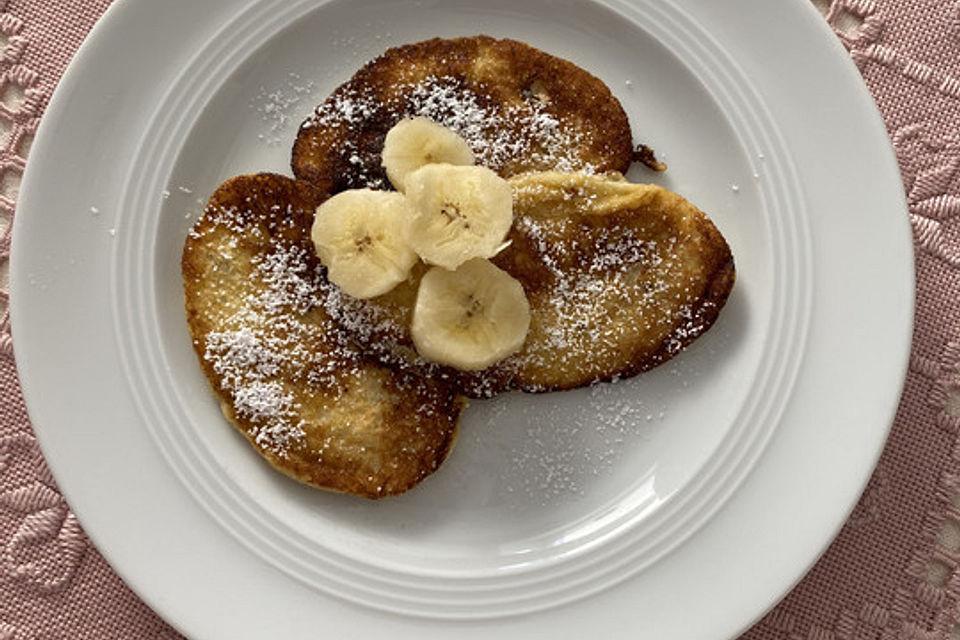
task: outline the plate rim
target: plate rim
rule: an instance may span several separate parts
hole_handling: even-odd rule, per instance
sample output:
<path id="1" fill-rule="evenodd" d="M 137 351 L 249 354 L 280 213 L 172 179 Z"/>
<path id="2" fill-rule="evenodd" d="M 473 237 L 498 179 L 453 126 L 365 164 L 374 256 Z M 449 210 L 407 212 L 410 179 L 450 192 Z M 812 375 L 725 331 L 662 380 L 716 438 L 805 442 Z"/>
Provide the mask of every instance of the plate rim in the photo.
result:
<path id="1" fill-rule="evenodd" d="M 667 497 L 655 515 L 656 521 L 620 522 L 615 530 L 600 535 L 607 541 L 602 550 L 592 541 L 590 553 L 576 548 L 529 565 L 521 573 L 492 566 L 487 574 L 470 576 L 458 567 L 455 575 L 435 573 L 437 568 L 380 564 L 331 548 L 313 549 L 307 536 L 293 532 L 279 536 L 286 523 L 273 520 L 271 514 L 223 479 L 203 478 L 213 460 L 199 465 L 200 443 L 183 441 L 188 430 L 171 426 L 190 423 L 174 405 L 177 392 L 163 354 L 144 349 L 152 336 L 163 332 L 156 324 L 154 280 L 149 264 L 158 265 L 150 250 L 156 223 L 164 214 L 154 212 L 155 194 L 170 186 L 167 167 L 175 167 L 183 139 L 202 116 L 206 99 L 209 74 L 217 78 L 232 76 L 230 56 L 236 57 L 238 46 L 229 47 L 219 35 L 184 67 L 148 122 L 135 156 L 157 159 L 153 169 L 142 169 L 130 174 L 120 196 L 120 210 L 150 212 L 122 225 L 111 259 L 112 307 L 122 363 L 138 405 L 151 437 L 180 481 L 228 533 L 284 572 L 331 594 L 369 591 L 367 605 L 395 612 L 428 617 L 489 618 L 507 615 L 505 610 L 528 613 L 559 606 L 560 601 L 535 600 L 534 586 L 560 577 L 592 572 L 580 592 L 598 590 L 599 573 L 608 587 L 642 571 L 691 536 L 735 492 L 773 434 L 782 403 L 755 400 L 740 406 L 729 433 L 717 447 L 727 457 L 719 462 L 714 455 L 704 462 L 709 478 L 700 470 Z M 736 120 L 743 145 L 766 147 L 765 179 L 759 186 L 768 207 L 779 214 L 773 225 L 777 279 L 801 295 L 785 296 L 782 289 L 772 305 L 779 310 L 800 299 L 798 312 L 778 315 L 765 329 L 764 344 L 779 335 L 774 357 L 768 347 L 751 374 L 762 388 L 762 397 L 788 397 L 806 339 L 810 313 L 810 268 L 789 269 L 778 261 L 783 254 L 788 264 L 810 265 L 809 231 L 795 168 L 770 114 L 737 65 L 724 58 L 724 52 L 675 9 L 648 3 L 644 28 L 657 40 L 671 38 L 697 44 L 699 55 L 690 52 L 685 62 L 698 65 L 696 75 L 716 93 L 726 90 L 714 76 L 723 73 L 731 85 L 724 98 L 726 120 Z M 311 2 L 284 3 L 282 9 L 292 18 L 285 20 L 276 0 L 262 0 L 249 6 L 219 31 L 243 42 L 270 40 L 250 33 L 249 24 L 265 29 L 260 17 L 267 13 L 281 31 L 314 8 Z M 448 609 L 435 601 L 411 603 L 420 588 L 439 595 L 436 584 L 421 585 L 419 581 L 432 579 L 466 591 L 474 579 L 483 583 L 484 605 L 453 610 L 453 602 L 467 599 L 458 593 Z M 488 580 L 497 575 L 504 591 L 510 578 L 523 584 L 523 595 L 503 593 L 504 602 L 493 602 L 493 589 Z M 403 585 L 406 602 L 374 595 L 386 590 L 387 584 Z M 328 564 L 338 568 L 336 580 L 321 578 L 333 572 L 321 570 Z M 198 69 L 219 69 L 222 65 L 230 72 L 201 74 Z M 249 523 L 270 524 L 270 532 L 259 532 Z M 308 571 L 307 556 L 317 566 Z M 621 557 L 609 547 L 623 549 Z M 745 434 L 744 422 L 754 428 Z M 776 389 L 767 389 L 774 378 Z"/>
<path id="2" fill-rule="evenodd" d="M 119 6 L 135 6 L 136 0 L 125 0 L 125 2 L 118 2 L 111 6 L 104 15 L 104 16 L 95 28 L 89 39 L 85 41 L 77 56 L 71 64 L 64 76 L 64 80 L 71 79 L 76 75 L 81 74 L 84 62 L 88 56 L 88 51 L 96 45 L 90 43 L 99 43 L 101 38 L 106 38 L 103 34 L 108 33 L 109 25 L 120 20 L 113 16 L 119 15 Z M 23 189 L 21 196 L 21 203 L 26 202 L 27 204 L 24 208 L 29 209 L 34 197 L 35 190 L 40 188 L 34 183 L 42 179 L 34 177 L 42 174 L 42 169 L 30 169 L 33 167 L 43 166 L 40 162 L 28 163 L 28 169 L 24 176 Z M 27 268 L 19 261 L 22 254 L 18 254 L 15 248 L 11 259 L 11 294 L 14 290 L 27 289 L 25 281 Z M 25 375 L 21 372 L 21 378 L 24 382 L 24 397 L 31 415 L 33 416 L 38 402 L 37 397 L 37 392 L 31 381 L 25 380 L 31 378 L 29 373 Z M 60 104 L 66 100 L 59 91 L 55 93 L 48 109 L 48 113 L 55 114 L 49 118 L 45 118 L 45 121 L 51 121 L 58 120 L 63 109 Z M 26 322 L 23 315 L 27 312 L 20 310 L 15 311 L 16 307 L 11 310 L 11 315 L 14 320 L 13 325 L 14 334 L 17 335 L 18 331 L 17 327 Z M 23 231 L 18 229 L 31 222 L 22 222 L 27 216 L 21 215 L 15 218 L 13 231 L 15 239 L 18 235 L 23 235 Z M 47 435 L 46 426 L 39 425 L 37 431 L 38 438 L 45 451 L 47 450 L 44 435 Z M 902 358 L 902 373 L 905 375 L 910 343 L 909 332 L 908 327 L 906 342 L 907 349 Z M 37 142 L 41 142 L 48 135 L 45 131 L 52 126 L 48 124 L 47 128 L 42 125 L 37 135 Z M 897 405 L 898 395 L 889 412 L 890 420 L 888 420 L 887 427 L 892 423 L 892 418 Z M 913 290 L 911 285 L 909 298 L 910 304 L 910 311 L 909 315 L 912 319 Z M 874 459 L 878 456 L 883 443 L 886 437 L 880 439 Z M 819 21 L 820 17 L 811 6 L 809 8 L 815 18 Z M 905 200 L 902 200 L 902 194 L 901 192 L 902 210 L 905 214 L 906 209 Z M 70 489 L 66 487 L 64 495 L 70 496 Z M 862 481 L 864 485 L 869 477 L 868 473 Z M 155 599 L 151 598 L 149 601 L 156 607 Z M 234 5 L 244 5 L 244 2 L 233 2 Z M 837 525 L 836 529 L 843 525 L 842 519 Z M 834 530 L 828 538 L 832 538 L 836 530 Z M 15 345 L 22 341 L 14 339 Z M 884 139 L 889 141 L 884 130 Z M 910 283 L 913 282 L 911 269 Z M 901 374 L 900 378 L 901 382 L 905 376 Z M 35 144 L 34 150 L 37 149 L 39 145 Z M 62 81 L 60 86 L 66 86 Z M 852 509 L 853 503 L 848 506 Z M 687 4 L 695 4 L 695 2 L 691 2 Z M 835 46 L 840 47 L 839 42 Z M 22 368 L 27 369 L 30 365 Z M 872 98 L 869 103 L 872 105 Z M 867 92 L 864 87 L 863 92 Z M 55 474 L 57 469 L 53 469 Z M 851 67 L 853 63 L 849 63 Z M 890 155 L 892 158 L 892 150 Z M 36 216 L 28 216 L 32 218 Z M 904 223 L 906 226 L 906 219 Z"/>

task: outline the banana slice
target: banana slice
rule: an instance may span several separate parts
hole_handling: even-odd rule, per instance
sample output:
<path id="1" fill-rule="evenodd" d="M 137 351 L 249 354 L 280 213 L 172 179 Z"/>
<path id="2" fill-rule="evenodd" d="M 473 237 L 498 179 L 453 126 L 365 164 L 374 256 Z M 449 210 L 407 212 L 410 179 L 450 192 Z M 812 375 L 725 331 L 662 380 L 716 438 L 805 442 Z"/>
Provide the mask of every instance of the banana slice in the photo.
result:
<path id="1" fill-rule="evenodd" d="M 318 207 L 311 231 L 311 237 L 321 261 L 328 270 L 328 279 L 339 286 L 345 293 L 357 298 L 369 298 L 385 293 L 407 278 L 418 257 L 406 241 L 403 229 L 411 215 L 403 195 L 398 193 L 365 189 L 343 191 L 330 198 Z"/>
<path id="2" fill-rule="evenodd" d="M 406 195 L 413 214 L 407 229 L 409 243 L 425 262 L 453 270 L 471 258 L 490 258 L 504 248 L 504 239 L 513 222 L 512 193 L 509 183 L 487 168 L 480 166 L 454 166 L 447 164 L 428 164 L 408 176 Z"/>
<path id="3" fill-rule="evenodd" d="M 473 165 L 475 161 L 473 154 L 466 141 L 454 132 L 424 117 L 402 119 L 387 132 L 381 158 L 382 164 L 392 185 L 399 191 L 404 192 L 406 179 L 409 174 L 427 164 L 442 163 L 457 165 Z"/>
<path id="4" fill-rule="evenodd" d="M 530 311 L 528 302 L 520 282 L 485 259 L 472 259 L 453 271 L 435 267 L 428 271 L 421 280 L 411 322 L 411 336 L 418 353 L 425 359 L 467 371 L 480 370 L 518 351 L 523 345 L 530 326 Z"/>

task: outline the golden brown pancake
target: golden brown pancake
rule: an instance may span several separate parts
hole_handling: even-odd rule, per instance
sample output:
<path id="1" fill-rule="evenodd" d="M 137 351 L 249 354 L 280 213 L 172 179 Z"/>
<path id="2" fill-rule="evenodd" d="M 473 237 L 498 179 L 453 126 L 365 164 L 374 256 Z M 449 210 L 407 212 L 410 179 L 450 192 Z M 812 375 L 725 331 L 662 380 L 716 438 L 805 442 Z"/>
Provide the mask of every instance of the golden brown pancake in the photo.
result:
<path id="1" fill-rule="evenodd" d="M 231 178 L 217 189 L 186 241 L 181 258 L 188 325 L 196 354 L 228 420 L 272 466 L 303 484 L 373 498 L 405 492 L 436 470 L 451 450 L 463 402 L 448 384 L 427 379 L 409 370 L 395 371 L 355 351 L 325 311 L 326 280 L 309 238 L 315 207 L 326 197 L 310 185 L 277 175 L 261 174 Z"/>
<path id="2" fill-rule="evenodd" d="M 434 379 L 451 379 L 466 395 L 481 397 L 516 388 L 531 392 L 562 390 L 634 375 L 667 361 L 710 327 L 724 305 L 735 280 L 734 262 L 726 241 L 706 215 L 682 197 L 656 185 L 633 184 L 613 177 L 548 172 L 523 174 L 510 180 L 514 193 L 515 222 L 508 238 L 511 244 L 492 261 L 522 283 L 531 307 L 531 328 L 522 351 L 479 373 L 463 372 L 425 362 L 415 353 L 408 329 L 419 281 L 427 267 L 419 265 L 409 280 L 383 296 L 363 301 L 351 298 L 330 285 L 328 311 L 360 347 L 400 370 L 421 370 Z"/>
<path id="3" fill-rule="evenodd" d="M 392 48 L 360 69 L 350 80 L 338 88 L 301 127 L 293 149 L 292 166 L 295 176 L 332 193 L 351 188 L 391 188 L 380 163 L 384 138 L 389 129 L 404 117 L 425 116 L 460 134 L 468 142 L 478 162 L 505 177 L 532 170 L 584 171 L 593 173 L 626 172 L 633 157 L 632 133 L 624 109 L 602 81 L 572 63 L 515 40 L 476 36 L 452 39 L 436 39 Z M 644 153 L 641 160 L 650 166 L 657 165 L 651 153 Z"/>

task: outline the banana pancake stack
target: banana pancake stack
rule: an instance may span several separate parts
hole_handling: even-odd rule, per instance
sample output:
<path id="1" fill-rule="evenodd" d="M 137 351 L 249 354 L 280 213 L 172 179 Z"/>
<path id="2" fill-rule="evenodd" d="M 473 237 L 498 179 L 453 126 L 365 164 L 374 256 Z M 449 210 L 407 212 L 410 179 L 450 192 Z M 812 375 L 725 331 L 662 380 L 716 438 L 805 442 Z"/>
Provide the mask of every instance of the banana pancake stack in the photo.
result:
<path id="1" fill-rule="evenodd" d="M 295 180 L 272 174 L 236 177 L 219 186 L 185 242 L 182 265 L 187 317 L 195 351 L 227 418 L 273 467 L 311 486 L 373 498 L 404 492 L 436 470 L 451 450 L 465 397 L 487 397 L 509 390 L 535 392 L 568 389 L 640 373 L 669 359 L 713 324 L 734 282 L 733 258 L 721 234 L 703 213 L 680 196 L 656 186 L 629 183 L 621 177 L 633 159 L 632 134 L 622 106 L 602 82 L 577 66 L 519 42 L 481 36 L 411 44 L 386 51 L 335 91 L 300 128 L 291 156 Z"/>

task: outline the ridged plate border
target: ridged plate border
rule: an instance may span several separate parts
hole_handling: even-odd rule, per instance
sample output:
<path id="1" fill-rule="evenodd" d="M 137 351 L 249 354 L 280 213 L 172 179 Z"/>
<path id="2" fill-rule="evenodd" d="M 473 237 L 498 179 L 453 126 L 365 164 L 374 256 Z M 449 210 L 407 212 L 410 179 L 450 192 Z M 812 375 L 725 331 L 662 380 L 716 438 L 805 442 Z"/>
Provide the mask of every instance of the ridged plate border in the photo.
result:
<path id="1" fill-rule="evenodd" d="M 310 12 L 324 9 L 313 0 L 260 0 L 243 11 L 194 57 L 159 106 L 146 132 L 118 207 L 123 212 L 111 264 L 112 310 L 125 372 L 145 425 L 173 471 L 199 504 L 252 553 L 313 588 L 357 603 L 397 613 L 433 618 L 482 619 L 533 612 L 586 597 L 630 577 L 661 558 L 711 517 L 748 474 L 777 426 L 799 367 L 811 314 L 812 263 L 808 222 L 795 167 L 770 114 L 745 74 L 689 15 L 670 5 L 652 1 L 610 2 L 605 5 L 660 41 L 702 82 L 730 122 L 748 156 L 762 148 L 766 157 L 759 186 L 767 216 L 774 267 L 772 306 L 762 356 L 753 376 L 752 393 L 717 450 L 694 478 L 646 518 L 629 508 L 595 535 L 515 570 L 454 573 L 424 566 L 399 567 L 318 544 L 277 519 L 219 473 L 193 431 L 175 393 L 176 384 L 159 348 L 155 277 L 155 240 L 162 193 L 183 143 L 209 98 L 258 45 Z"/>

